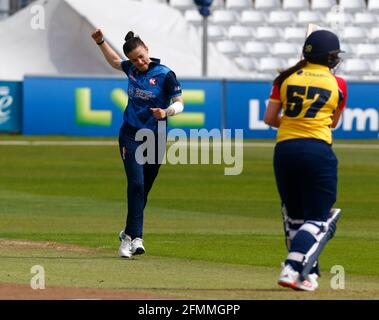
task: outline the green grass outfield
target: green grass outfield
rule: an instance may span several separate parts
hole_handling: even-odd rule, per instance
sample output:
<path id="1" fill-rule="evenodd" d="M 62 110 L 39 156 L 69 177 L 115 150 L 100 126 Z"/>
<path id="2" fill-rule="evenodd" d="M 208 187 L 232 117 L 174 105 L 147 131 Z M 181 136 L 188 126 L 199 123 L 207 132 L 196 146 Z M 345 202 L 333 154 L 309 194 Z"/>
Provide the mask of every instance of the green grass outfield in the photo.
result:
<path id="1" fill-rule="evenodd" d="M 321 258 L 321 288 L 315 293 L 299 293 L 280 288 L 276 284 L 281 262 L 286 256 L 279 202 L 272 169 L 273 146 L 252 146 L 244 148 L 244 172 L 238 176 L 224 176 L 224 165 L 164 165 L 152 191 L 145 214 L 145 243 L 147 254 L 129 261 L 117 258 L 119 231 L 123 228 L 126 212 L 126 181 L 116 145 L 97 146 L 37 145 L 31 143 L 22 145 L 6 145 L 3 141 L 55 141 L 70 140 L 65 137 L 46 138 L 42 137 L 27 138 L 15 136 L 0 136 L 0 238 L 58 242 L 96 249 L 82 252 L 55 250 L 51 248 L 8 247 L 0 244 L 0 283 L 30 284 L 32 265 L 43 265 L 46 271 L 46 286 L 56 286 L 121 289 L 186 299 L 379 299 L 379 191 L 379 147 L 377 141 L 337 141 L 335 151 L 339 159 L 339 190 L 337 206 L 343 209 L 335 237 L 327 246 Z M 345 271 L 345 290 L 332 290 L 329 283 L 334 275 L 329 271 L 333 265 L 342 265 Z M 351 143 L 365 143 L 367 148 L 357 148 Z M 70 139 L 77 142 L 86 139 Z"/>

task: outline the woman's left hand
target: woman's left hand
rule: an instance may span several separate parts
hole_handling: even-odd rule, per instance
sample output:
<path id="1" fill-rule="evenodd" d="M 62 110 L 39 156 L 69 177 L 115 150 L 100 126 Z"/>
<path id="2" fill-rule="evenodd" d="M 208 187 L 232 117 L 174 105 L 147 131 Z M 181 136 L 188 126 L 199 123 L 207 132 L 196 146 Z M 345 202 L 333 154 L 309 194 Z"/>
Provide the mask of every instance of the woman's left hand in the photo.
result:
<path id="1" fill-rule="evenodd" d="M 150 108 L 150 110 L 155 118 L 158 120 L 160 120 L 166 118 L 166 114 L 165 110 L 164 110 L 160 108 Z"/>

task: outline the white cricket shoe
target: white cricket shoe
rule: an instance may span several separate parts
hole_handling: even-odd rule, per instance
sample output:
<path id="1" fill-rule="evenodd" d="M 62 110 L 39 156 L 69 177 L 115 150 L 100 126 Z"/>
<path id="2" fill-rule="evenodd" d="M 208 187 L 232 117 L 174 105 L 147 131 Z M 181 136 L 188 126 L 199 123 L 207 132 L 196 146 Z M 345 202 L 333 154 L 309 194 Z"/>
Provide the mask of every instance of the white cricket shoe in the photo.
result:
<path id="1" fill-rule="evenodd" d="M 283 287 L 289 287 L 294 289 L 298 281 L 299 277 L 299 272 L 295 271 L 290 265 L 284 265 L 279 277 L 278 282 L 279 285 Z"/>
<path id="2" fill-rule="evenodd" d="M 130 258 L 132 255 L 132 242 L 131 237 L 125 234 L 122 230 L 119 234 L 119 239 L 121 242 L 118 253 L 119 253 L 119 256 L 123 258 Z"/>
<path id="3" fill-rule="evenodd" d="M 140 238 L 136 238 L 132 240 L 131 245 L 131 251 L 133 255 L 145 254 L 145 249 L 143 244 L 143 240 Z"/>
<path id="4" fill-rule="evenodd" d="M 294 290 L 307 291 L 315 291 L 318 287 L 318 283 L 317 281 L 318 275 L 314 273 L 308 275 L 308 279 L 307 279 L 303 281 L 298 280 L 293 288 Z"/>
<path id="5" fill-rule="evenodd" d="M 285 265 L 283 268 L 278 281 L 278 284 L 283 287 L 288 287 L 300 291 L 314 291 L 318 288 L 318 284 L 317 280 L 318 276 L 316 273 L 310 274 L 308 275 L 308 279 L 301 281 L 299 272 L 295 271 L 290 265 Z"/>

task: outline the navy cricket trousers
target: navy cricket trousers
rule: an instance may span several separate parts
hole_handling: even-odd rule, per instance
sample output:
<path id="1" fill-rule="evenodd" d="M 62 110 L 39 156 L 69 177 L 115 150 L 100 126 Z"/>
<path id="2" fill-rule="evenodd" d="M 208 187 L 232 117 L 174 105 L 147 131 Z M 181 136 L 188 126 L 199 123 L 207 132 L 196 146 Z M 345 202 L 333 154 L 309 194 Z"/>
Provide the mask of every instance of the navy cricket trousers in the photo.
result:
<path id="1" fill-rule="evenodd" d="M 327 221 L 330 210 L 336 201 L 337 187 L 337 171 L 338 161 L 330 145 L 320 140 L 314 139 L 293 139 L 277 143 L 275 148 L 274 157 L 274 168 L 277 186 L 281 199 L 287 210 L 288 216 L 292 219 L 296 219 L 318 221 Z"/>
<path id="2" fill-rule="evenodd" d="M 144 211 L 147 201 L 148 195 L 157 176 L 160 168 L 160 165 L 158 159 L 158 138 L 155 139 L 155 150 L 156 160 L 154 164 L 139 164 L 135 156 L 137 148 L 145 141 L 135 141 L 136 131 L 138 130 L 125 124 L 120 128 L 119 141 L 120 152 L 123 162 L 128 184 L 127 189 L 128 209 L 125 232 L 128 235 L 133 239 L 137 237 L 142 238 L 143 233 Z"/>

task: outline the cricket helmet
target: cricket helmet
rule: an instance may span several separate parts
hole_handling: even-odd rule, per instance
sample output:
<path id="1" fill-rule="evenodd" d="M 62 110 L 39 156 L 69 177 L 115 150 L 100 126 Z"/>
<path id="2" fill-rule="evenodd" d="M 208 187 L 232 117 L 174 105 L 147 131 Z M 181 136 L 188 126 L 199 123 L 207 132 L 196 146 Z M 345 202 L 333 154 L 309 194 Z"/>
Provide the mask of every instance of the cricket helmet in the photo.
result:
<path id="1" fill-rule="evenodd" d="M 340 43 L 338 37 L 332 32 L 325 30 L 317 30 L 309 35 L 304 44 L 303 49 L 303 54 L 306 59 L 311 62 L 320 64 L 328 66 L 330 68 L 336 67 L 341 60 L 337 55 L 342 52 L 340 48 Z"/>

